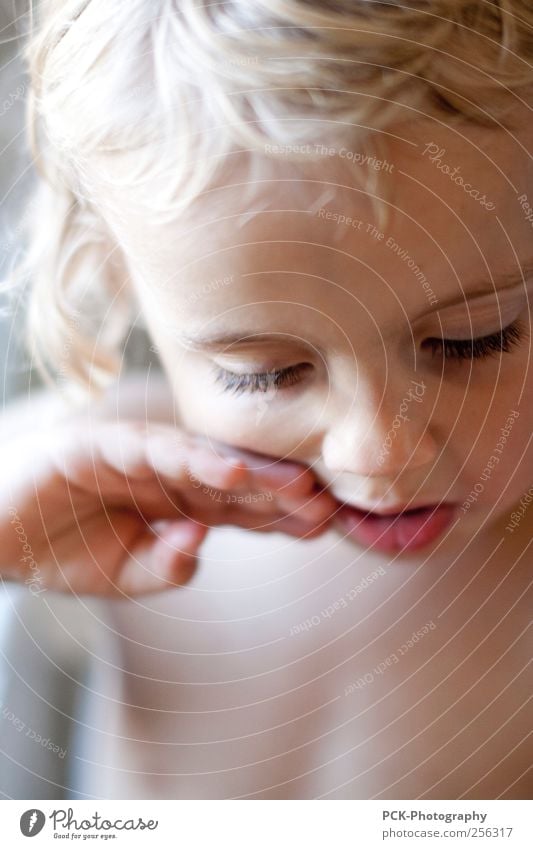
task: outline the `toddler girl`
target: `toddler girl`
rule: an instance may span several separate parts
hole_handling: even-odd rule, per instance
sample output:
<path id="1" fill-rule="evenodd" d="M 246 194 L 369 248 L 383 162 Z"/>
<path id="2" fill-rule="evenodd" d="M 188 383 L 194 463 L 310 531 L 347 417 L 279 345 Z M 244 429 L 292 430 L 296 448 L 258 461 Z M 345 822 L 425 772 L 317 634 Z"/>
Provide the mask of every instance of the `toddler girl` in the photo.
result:
<path id="1" fill-rule="evenodd" d="M 46 0 L 39 5 L 26 52 L 32 81 L 29 122 L 39 182 L 28 206 L 28 248 L 16 280 L 28 280 L 28 335 L 36 362 L 52 387 L 6 411 L 3 424 L 1 563 L 5 578 L 74 594 L 72 601 L 106 639 L 83 693 L 67 798 L 526 799 L 531 789 L 529 591 L 531 571 L 533 377 L 530 368 L 531 223 L 523 205 L 531 202 L 533 12 L 528 2 L 377 2 L 334 0 Z M 31 551 L 22 551 L 12 520 L 16 515 Z M 138 339 L 146 339 L 144 361 L 135 358 Z"/>

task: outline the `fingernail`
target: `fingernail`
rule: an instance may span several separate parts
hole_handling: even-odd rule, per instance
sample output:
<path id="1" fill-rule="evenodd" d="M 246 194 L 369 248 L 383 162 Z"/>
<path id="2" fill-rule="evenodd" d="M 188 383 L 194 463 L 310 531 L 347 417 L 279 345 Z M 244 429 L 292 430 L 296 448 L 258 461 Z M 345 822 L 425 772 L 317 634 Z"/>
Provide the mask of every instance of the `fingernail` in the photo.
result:
<path id="1" fill-rule="evenodd" d="M 161 534 L 167 544 L 184 552 L 195 552 L 200 543 L 199 536 L 199 531 L 204 528 L 200 524 L 193 521 L 187 521 L 189 522 L 170 523 L 166 529 Z"/>
<path id="2" fill-rule="evenodd" d="M 249 469 L 248 465 L 244 459 L 234 456 L 230 456 L 228 457 L 223 457 L 222 459 L 224 463 L 233 467 L 241 467 L 244 469 Z"/>

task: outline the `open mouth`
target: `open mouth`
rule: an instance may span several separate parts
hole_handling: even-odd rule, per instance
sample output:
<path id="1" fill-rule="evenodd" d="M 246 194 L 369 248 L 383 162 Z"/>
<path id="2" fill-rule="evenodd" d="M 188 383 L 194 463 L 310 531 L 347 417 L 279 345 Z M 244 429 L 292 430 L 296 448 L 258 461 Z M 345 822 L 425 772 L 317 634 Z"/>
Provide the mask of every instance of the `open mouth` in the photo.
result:
<path id="1" fill-rule="evenodd" d="M 338 511 L 337 518 L 347 537 L 364 546 L 390 553 L 396 553 L 423 548 L 440 537 L 450 526 L 457 513 L 457 505 L 443 503 L 405 509 L 394 513 L 364 511 L 346 504 Z"/>

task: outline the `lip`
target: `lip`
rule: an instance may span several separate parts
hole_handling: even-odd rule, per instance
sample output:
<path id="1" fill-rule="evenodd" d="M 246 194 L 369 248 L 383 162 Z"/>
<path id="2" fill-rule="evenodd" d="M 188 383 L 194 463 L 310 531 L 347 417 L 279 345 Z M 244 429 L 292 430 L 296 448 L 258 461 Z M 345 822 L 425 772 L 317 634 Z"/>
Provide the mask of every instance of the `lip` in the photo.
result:
<path id="1" fill-rule="evenodd" d="M 426 503 L 418 505 L 405 505 L 401 507 L 372 511 L 355 507 L 346 503 L 342 503 L 336 515 L 336 521 L 342 528 L 348 538 L 368 548 L 389 553 L 404 553 L 424 548 L 442 536 L 452 523 L 458 512 L 458 505 L 442 502 L 430 504 Z"/>
<path id="2" fill-rule="evenodd" d="M 406 504 L 383 508 L 367 507 L 362 507 L 345 502 L 337 498 L 342 507 L 347 507 L 363 514 L 371 514 L 375 516 L 389 516 L 398 515 L 406 511 L 410 512 L 415 510 L 430 509 L 441 505 L 445 502 L 427 502 L 415 504 L 410 502 Z"/>

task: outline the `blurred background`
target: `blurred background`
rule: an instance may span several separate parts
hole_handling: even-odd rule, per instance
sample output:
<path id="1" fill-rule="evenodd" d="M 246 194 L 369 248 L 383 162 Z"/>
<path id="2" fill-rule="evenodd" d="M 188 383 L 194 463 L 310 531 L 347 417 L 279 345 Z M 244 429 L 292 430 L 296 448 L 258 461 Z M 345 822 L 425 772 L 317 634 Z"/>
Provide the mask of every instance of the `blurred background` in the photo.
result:
<path id="1" fill-rule="evenodd" d="M 20 55 L 22 33 L 28 22 L 22 14 L 23 4 L 14 0 L 0 0 L 0 220 L 0 281 L 6 281 L 16 252 L 20 247 L 20 220 L 24 214 L 24 208 L 34 177 L 29 158 L 24 127 L 27 81 Z M 0 350 L 2 369 L 4 400 L 25 390 L 29 380 L 35 379 L 20 349 L 7 300 L 4 296 L 4 285 L 2 285 L 2 309 L 0 313 Z"/>
<path id="2" fill-rule="evenodd" d="M 95 629 L 90 623 L 97 605 L 91 607 L 82 601 L 47 592 L 32 596 L 27 586 L 10 584 L 0 579 L 0 798 L 23 799 L 84 798 L 73 792 L 82 759 L 76 754 L 83 722 L 84 694 L 90 686 L 91 659 L 95 656 Z M 6 284 L 16 251 L 21 249 L 21 219 L 35 175 L 31 167 L 24 125 L 27 85 L 21 54 L 29 1 L 0 0 L 0 355 L 3 409 L 16 398 L 31 393 L 41 382 L 32 369 L 21 343 L 22 310 L 6 297 Z"/>

